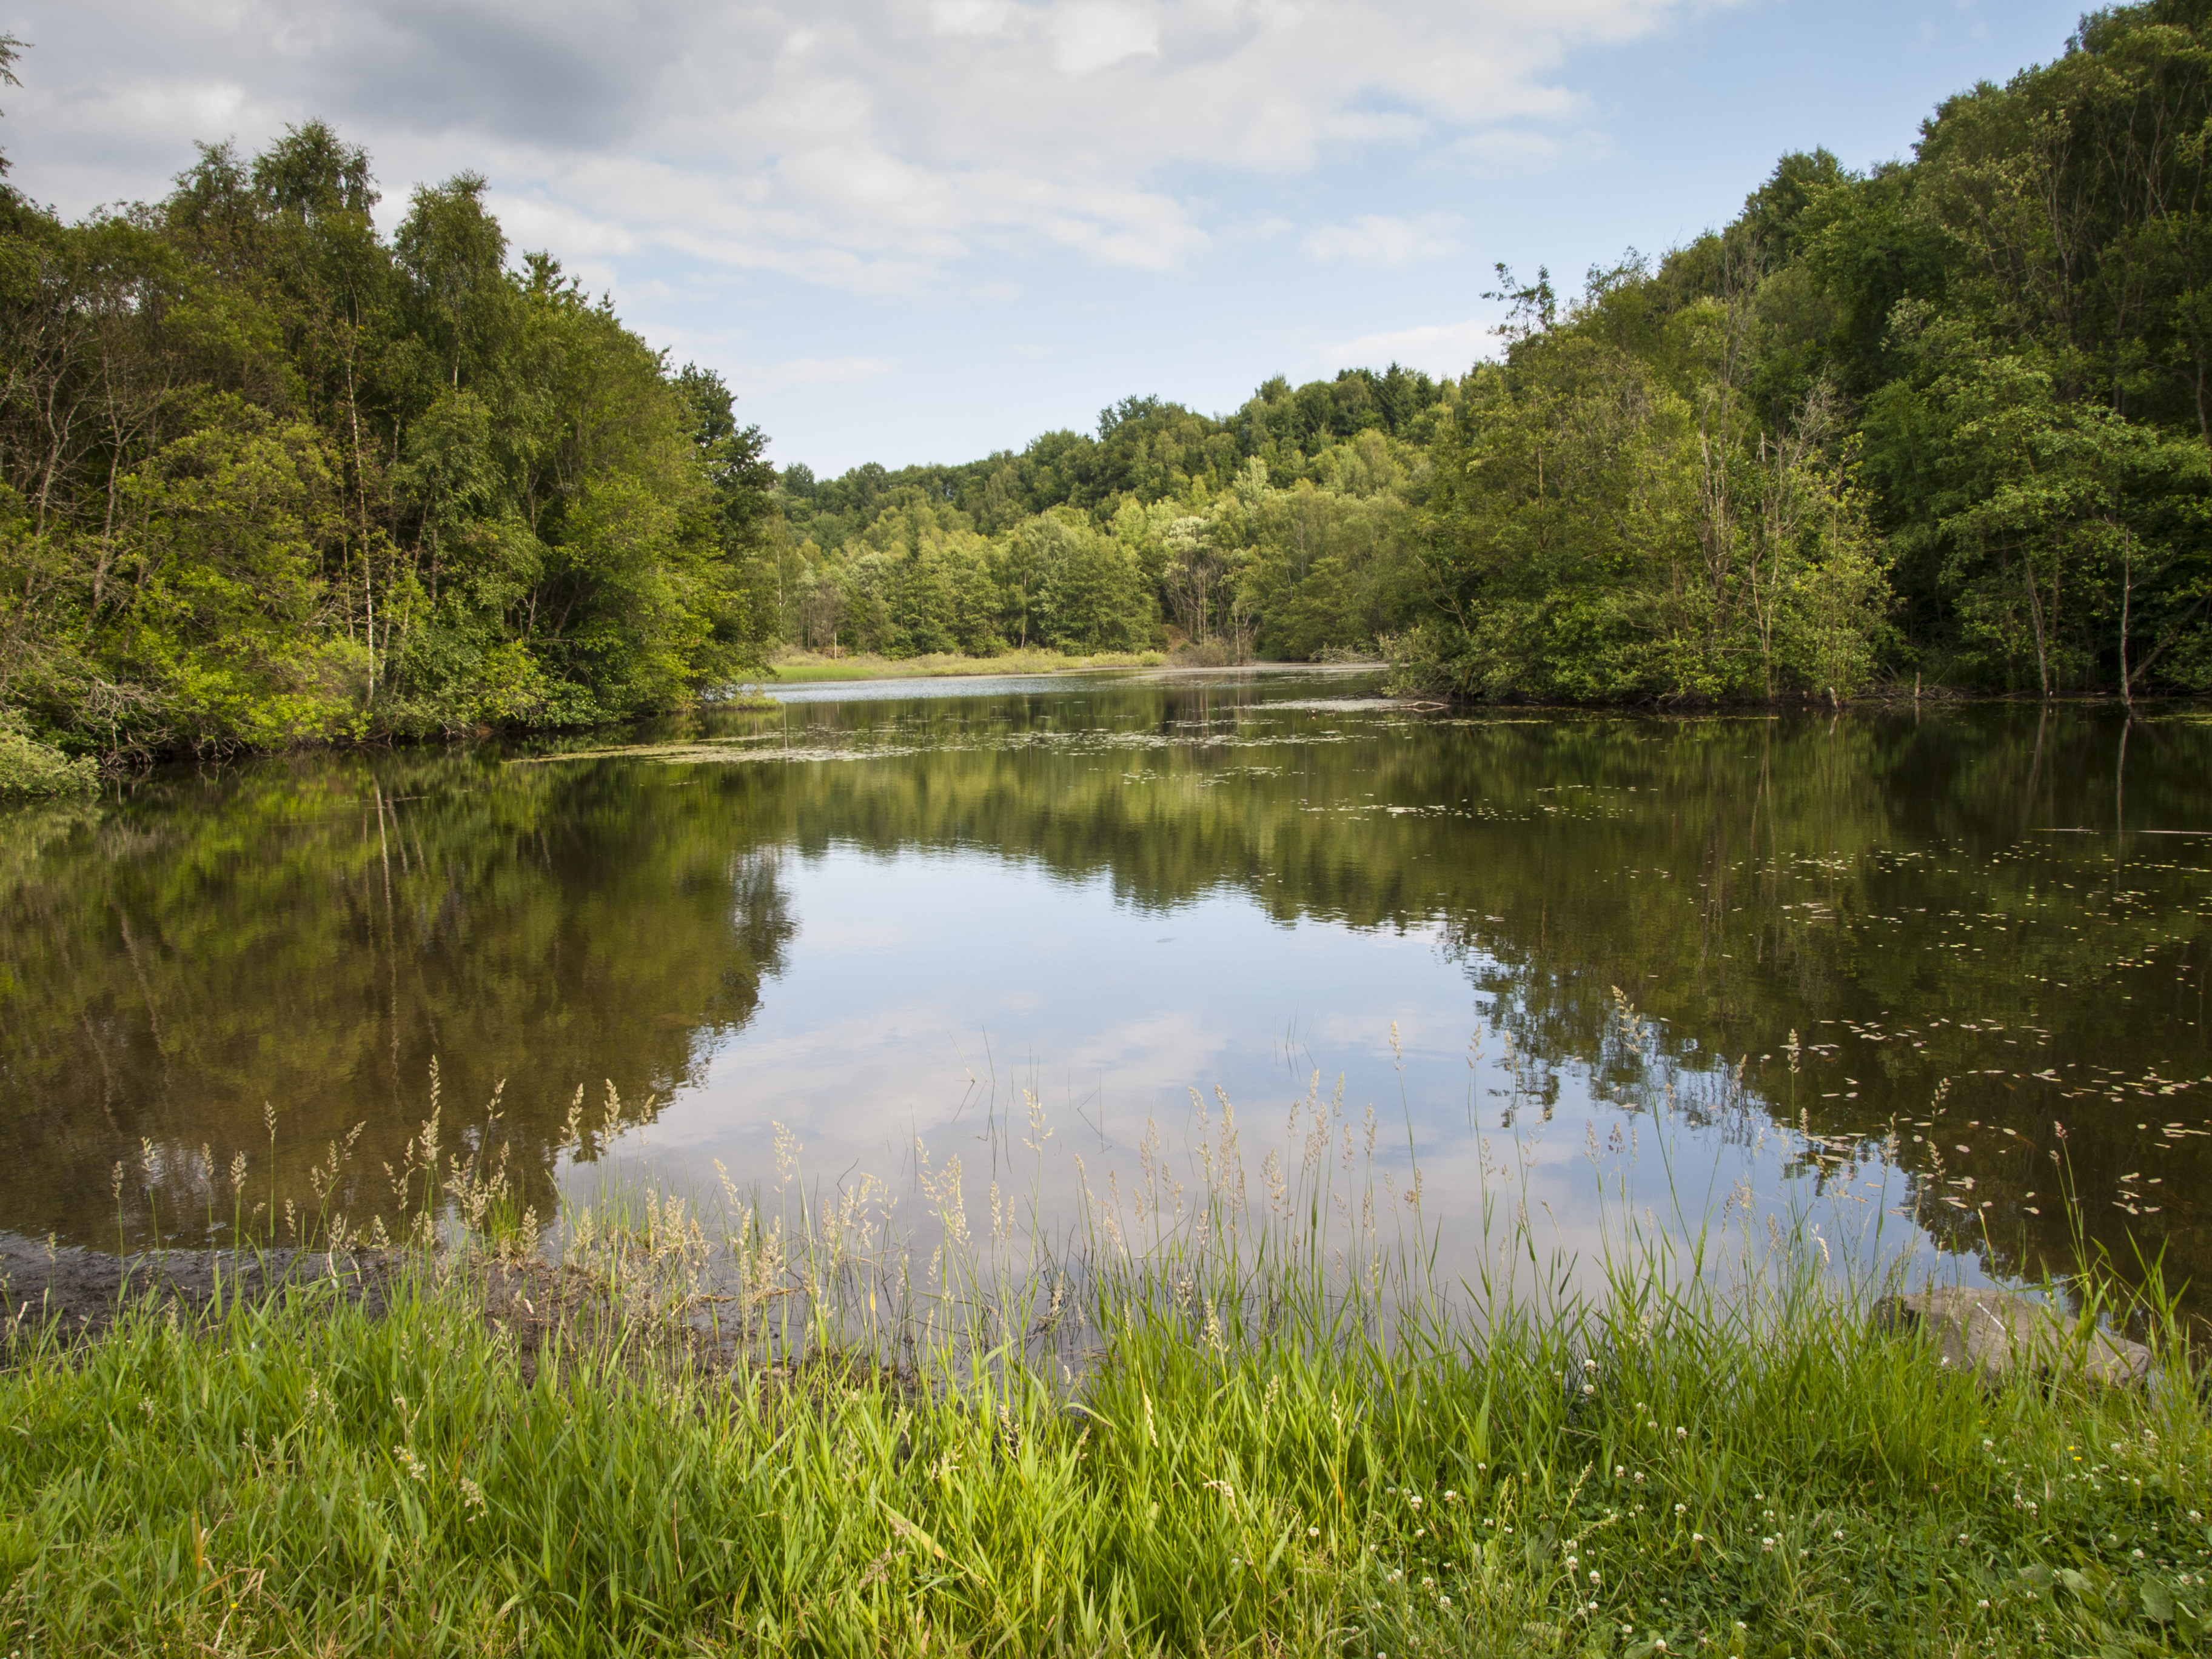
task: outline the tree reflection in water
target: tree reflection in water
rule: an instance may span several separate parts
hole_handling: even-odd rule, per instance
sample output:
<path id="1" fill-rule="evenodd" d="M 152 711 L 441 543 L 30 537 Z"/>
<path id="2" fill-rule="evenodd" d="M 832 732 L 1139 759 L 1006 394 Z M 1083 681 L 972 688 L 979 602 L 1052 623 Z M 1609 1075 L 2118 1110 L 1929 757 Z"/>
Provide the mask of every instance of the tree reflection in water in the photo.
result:
<path id="1" fill-rule="evenodd" d="M 1119 907 L 1202 926 L 1205 898 L 1231 896 L 1280 923 L 1333 922 L 1350 939 L 1424 930 L 1443 940 L 1444 971 L 1473 978 L 1467 1016 L 1512 1039 L 1516 1109 L 1540 1116 L 1567 1077 L 1601 1098 L 1625 1084 L 1615 988 L 1653 1023 L 1657 1047 L 1684 1080 L 1741 1068 L 1746 1109 L 1844 1146 L 1891 1133 L 1922 1224 L 2005 1273 L 2068 1249 L 2049 1154 L 2062 1121 L 2093 1236 L 2123 1262 L 2164 1247 L 2169 1277 L 2212 1281 L 2201 1129 L 2211 1112 L 2203 958 L 2212 838 L 2168 832 L 2211 830 L 2212 724 L 2186 713 L 2124 724 L 2102 709 L 2008 708 L 1687 719 L 1393 708 L 1355 677 L 1233 676 L 1000 685 L 975 695 L 795 702 L 771 714 L 707 711 L 624 735 L 536 746 L 300 757 L 132 780 L 98 805 L 18 811 L 0 824 L 0 1226 L 95 1244 L 118 1237 L 112 1171 L 125 1164 L 124 1236 L 183 1235 L 231 1217 L 230 1156 L 248 1153 L 246 1203 L 314 1204 L 308 1170 L 364 1123 L 336 1202 L 363 1223 L 422 1115 L 434 1054 L 454 1133 L 486 1133 L 481 1107 L 500 1079 L 525 1200 L 550 1213 L 573 1091 L 611 1080 L 627 1100 L 680 1097 L 734 1043 L 806 939 L 787 861 L 828 854 L 937 854 L 1106 885 Z M 911 947 L 914 974 L 975 943 L 941 938 Z"/>

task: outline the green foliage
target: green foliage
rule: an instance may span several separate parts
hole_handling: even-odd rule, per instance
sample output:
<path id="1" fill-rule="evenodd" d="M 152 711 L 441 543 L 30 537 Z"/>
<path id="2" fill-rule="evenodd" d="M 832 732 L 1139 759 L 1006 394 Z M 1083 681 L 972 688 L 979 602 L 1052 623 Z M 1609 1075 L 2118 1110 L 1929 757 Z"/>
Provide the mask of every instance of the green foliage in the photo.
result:
<path id="1" fill-rule="evenodd" d="M 1213 646 L 1225 656 L 1311 657 L 1326 651 L 1373 651 L 1422 608 L 1412 559 L 1416 504 L 1427 485 L 1427 440 L 1446 418 L 1455 388 L 1395 366 L 1382 374 L 1355 369 L 1297 390 L 1272 380 L 1233 416 L 1206 417 L 1153 398 L 1130 398 L 1102 413 L 1097 438 L 1063 431 L 965 466 L 864 467 L 823 482 L 803 466 L 786 468 L 777 491 L 782 535 L 777 555 L 780 638 L 799 647 L 912 655 L 952 648 L 975 655 L 1043 646 L 1076 653 L 1142 650 L 1182 641 Z"/>
<path id="2" fill-rule="evenodd" d="M 303 741 L 605 720 L 666 708 L 761 670 L 767 635 L 759 550 L 769 481 L 757 429 L 736 427 L 728 392 L 708 373 L 669 367 L 542 254 L 515 268 L 474 174 L 419 191 L 392 239 L 378 234 L 368 157 L 313 123 L 246 162 L 225 146 L 206 149 L 164 202 L 67 226 L 10 193 L 0 200 L 0 353 L 9 370 L 0 408 L 0 702 L 73 744 L 141 753 L 278 747 Z"/>
<path id="3" fill-rule="evenodd" d="M 1581 302 L 1519 338 L 1507 361 L 1469 377 L 1455 429 L 1439 447 L 1431 506 L 1432 580 L 1443 616 L 1424 625 L 1414 651 L 1422 672 L 1468 693 L 1581 699 L 1771 697 L 1782 693 L 1850 696 L 1869 678 L 1888 596 L 1832 389 L 1818 383 L 1777 432 L 1758 419 L 1745 365 L 1755 316 L 1739 295 L 1696 299 L 1667 313 L 1655 307 L 1658 285 L 1632 264 L 1594 276 Z"/>
<path id="4" fill-rule="evenodd" d="M 1990 1394 L 1915 1343 L 1870 1334 L 1862 1301 L 1785 1264 L 1719 1292 L 1658 1255 L 1617 1262 L 1609 1294 L 1547 1309 L 1492 1293 L 1475 1328 L 1445 1313 L 1413 1261 L 1361 1229 L 1359 1280 L 1329 1284 L 1327 1228 L 1287 1201 L 1246 1206 L 1224 1182 L 1194 1231 L 1123 1251 L 1096 1240 L 1082 1293 L 1048 1261 L 1025 1288 L 1000 1245 L 927 1253 L 945 1283 L 921 1290 L 923 1250 L 869 1233 L 747 1216 L 715 1237 L 677 1200 L 568 1218 L 558 1272 L 404 1252 L 400 1273 L 365 1305 L 337 1273 L 256 1303 L 231 1292 L 204 1329 L 142 1306 L 80 1353 L 21 1332 L 0 1386 L 0 1615 L 24 1659 L 78 1652 L 391 1650 L 598 1655 L 942 1653 L 1568 1654 L 2197 1650 L 2204 1638 L 2208 1427 L 2178 1347 L 2156 1392 L 2102 1390 L 2075 1378 Z M 738 1264 L 710 1345 L 680 1282 L 713 1255 Z M 907 1358 L 898 1371 L 872 1362 L 870 1334 Z M 1052 1345 L 1072 1331 L 1085 1339 L 1079 1371 Z M 1297 1196 L 1328 1204 L 1310 1161 Z"/>
<path id="5" fill-rule="evenodd" d="M 1946 101 L 1910 161 L 1854 174 L 1823 149 L 1784 156 L 1734 222 L 1652 264 L 1632 253 L 1565 299 L 1547 274 L 1498 290 L 1513 307 L 1502 357 L 1443 382 L 1395 365 L 1297 386 L 1273 378 L 1231 415 L 1133 396 L 1102 410 L 1095 434 L 1059 431 L 964 465 L 775 472 L 711 372 L 669 368 L 540 253 L 515 266 L 474 173 L 419 190 L 387 241 L 367 156 L 311 124 L 250 161 L 210 147 L 161 204 L 71 226 L 1 195 L 0 702 L 72 744 L 144 753 L 629 718 L 760 676 L 777 646 L 891 656 L 1191 648 L 1209 660 L 1390 653 L 1409 679 L 1474 696 L 1596 700 L 1838 699 L 1901 675 L 2039 693 L 2212 689 L 2212 21 L 2193 0 L 2149 0 L 2093 15 L 2059 60 Z"/>
<path id="6" fill-rule="evenodd" d="M 2057 61 L 1948 100 L 1928 125 L 1914 163 L 1814 188 L 1795 239 L 1832 318 L 1826 339 L 1808 347 L 1863 404 L 1871 516 L 1894 550 L 1907 656 L 1967 684 L 2040 690 L 2203 689 L 2211 648 L 2212 550 L 2206 532 L 2209 344 L 2201 309 L 2212 259 L 2203 131 L 2212 112 L 2212 22 L 2201 6 L 2158 1 L 2092 14 Z"/>
<path id="7" fill-rule="evenodd" d="M 1910 163 L 1854 176 L 1825 152 L 1785 156 L 1735 222 L 1647 270 L 1632 258 L 1562 312 L 1547 279 L 1502 295 L 1519 303 L 1505 362 L 1475 371 L 1438 460 L 1432 543 L 1443 611 L 1419 631 L 1413 666 L 1431 679 L 1474 692 L 1580 697 L 1845 695 L 1879 675 L 1925 670 L 1964 684 L 2040 692 L 2212 686 L 2212 535 L 2208 535 L 2212 223 L 2203 209 L 2212 105 L 2212 22 L 2201 6 L 2157 2 L 2093 14 L 2059 61 L 1946 101 Z"/>
<path id="8" fill-rule="evenodd" d="M 49 745 L 36 741 L 23 730 L 21 720 L 11 712 L 0 708 L 0 800 L 90 793 L 98 787 L 98 762 L 88 757 L 72 758 Z"/>
<path id="9" fill-rule="evenodd" d="M 1127 614 L 1133 638 L 1151 624 L 1226 658 L 1390 650 L 1411 678 L 1467 696 L 1585 700 L 1843 699 L 1886 678 L 1927 673 L 1969 687 L 2057 692 L 2212 689 L 2212 20 L 2200 4 L 2150 0 L 2091 15 L 2060 60 L 1947 100 L 1910 161 L 1855 175 L 1824 149 L 1784 156 L 1733 222 L 1665 257 L 1592 270 L 1579 299 L 1500 270 L 1506 352 L 1455 382 L 1356 369 L 1299 387 L 1271 379 L 1234 415 L 1211 418 L 1151 397 L 1103 410 L 1096 437 L 1062 431 L 963 467 L 862 468 L 829 483 L 794 468 L 782 487 L 789 641 L 903 652 L 951 637 L 883 580 L 848 579 L 850 551 L 910 499 L 988 542 L 1000 568 L 996 636 L 1022 643 L 1057 637 L 1038 608 L 1042 515 L 1075 511 L 1138 551 L 1149 589 Z"/>

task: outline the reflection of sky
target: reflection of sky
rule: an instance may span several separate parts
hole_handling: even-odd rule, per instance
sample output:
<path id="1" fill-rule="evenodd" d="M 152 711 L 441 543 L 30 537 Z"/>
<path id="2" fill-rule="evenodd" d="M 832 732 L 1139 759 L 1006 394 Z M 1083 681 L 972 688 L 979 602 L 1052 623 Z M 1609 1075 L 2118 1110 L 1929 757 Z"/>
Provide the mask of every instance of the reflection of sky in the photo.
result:
<path id="1" fill-rule="evenodd" d="M 1515 1092 L 1515 1072 L 1496 1031 L 1472 1054 L 1480 1012 L 1468 969 L 1425 933 L 1358 930 L 1324 921 L 1277 924 L 1243 892 L 1222 890 L 1163 913 L 1118 902 L 1106 877 L 1073 880 L 981 853 L 873 855 L 841 848 L 782 866 L 798 934 L 754 1021 L 728 1039 L 694 1086 L 620 1151 L 624 1166 L 679 1184 L 710 1179 L 718 1161 L 742 1188 L 771 1184 L 774 1125 L 797 1136 L 808 1183 L 824 1191 L 865 1172 L 909 1194 L 918 1139 L 937 1169 L 958 1156 L 973 1220 L 980 1229 L 990 1182 L 1037 1200 L 1048 1230 L 1063 1236 L 1080 1223 L 1076 1157 L 1096 1191 L 1113 1171 L 1131 1191 L 1148 1127 L 1156 1123 L 1178 1178 L 1195 1198 L 1198 1141 L 1218 1137 L 1218 1088 L 1236 1104 L 1250 1191 L 1267 1148 L 1295 1149 L 1311 1121 L 1285 1122 L 1320 1073 L 1319 1102 L 1328 1110 L 1342 1073 L 1344 1118 L 1330 1133 L 1338 1187 L 1364 1184 L 1366 1109 L 1376 1109 L 1378 1189 L 1401 1194 L 1386 1236 L 1403 1224 L 1410 1158 L 1419 1158 L 1423 1216 L 1440 1231 L 1446 1273 L 1473 1277 L 1504 1223 L 1525 1213 L 1540 1252 L 1579 1256 L 1586 1288 L 1629 1226 L 1681 1238 L 1709 1218 L 1741 1234 L 1747 1217 L 1731 1197 L 1741 1182 L 1754 1194 L 1753 1237 L 1764 1247 L 1765 1215 L 1810 1214 L 1839 1258 L 1866 1261 L 1878 1218 L 1887 1255 L 1915 1235 L 1887 1211 L 1902 1200 L 1902 1181 L 1877 1167 L 1856 1177 L 1857 1199 L 1813 1200 L 1809 1180 L 1784 1174 L 1800 1143 L 1753 1108 L 1726 1127 L 1669 1128 L 1596 1099 L 1571 1058 L 1559 1066 L 1553 1113 Z M 1025 1151 L 1024 1089 L 1042 1100 L 1055 1133 L 1042 1169 Z M 1346 1124 L 1355 1154 L 1348 1182 L 1342 1161 Z M 1196 1119 L 1192 1089 L 1207 1103 L 1209 1123 Z"/>
<path id="2" fill-rule="evenodd" d="M 1073 882 L 985 855 L 872 857 L 841 849 L 783 867 L 799 930 L 786 972 L 769 985 L 757 1018 L 714 1059 L 706 1087 L 673 1103 L 652 1132 L 660 1146 L 711 1146 L 734 1170 L 755 1161 L 770 1118 L 802 1133 L 815 1166 L 896 1167 L 915 1135 L 975 1136 L 993 1090 L 1030 1089 L 1044 1099 L 1070 1137 L 1106 1153 L 1134 1146 L 1149 1116 L 1179 1123 L 1192 1085 L 1258 1103 L 1301 1093 L 1310 1021 L 1326 1009 L 1332 1039 L 1365 1023 L 1369 1047 L 1382 1049 L 1394 1017 L 1409 1045 L 1448 1059 L 1465 1036 L 1470 988 L 1424 939 L 1362 935 L 1326 922 L 1279 927 L 1242 894 L 1218 893 L 1164 914 L 1117 902 L 1106 877 Z"/>

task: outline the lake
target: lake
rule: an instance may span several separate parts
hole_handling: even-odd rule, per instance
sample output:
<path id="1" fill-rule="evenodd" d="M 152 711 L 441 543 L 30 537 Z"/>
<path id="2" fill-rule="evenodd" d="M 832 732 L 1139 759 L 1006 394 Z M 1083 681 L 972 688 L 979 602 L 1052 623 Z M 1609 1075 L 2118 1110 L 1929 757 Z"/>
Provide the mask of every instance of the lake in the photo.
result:
<path id="1" fill-rule="evenodd" d="M 1993 704 L 1691 717 L 1417 707 L 1388 698 L 1368 672 L 1135 672 L 794 688 L 772 712 L 713 708 L 610 737 L 285 757 L 149 773 L 88 804 L 12 809 L 0 823 L 0 1229 L 87 1244 L 202 1239 L 260 1206 L 374 1216 L 428 1108 L 434 1059 L 453 1144 L 502 1142 L 538 1213 L 611 1166 L 670 1182 L 797 1183 L 819 1196 L 867 1171 L 898 1188 L 959 1158 L 979 1229 L 1002 1206 L 1062 1231 L 1081 1218 L 1079 1187 L 1188 1170 L 1231 1101 L 1248 1148 L 1366 1145 L 1459 1261 L 1481 1252 L 1486 1202 L 1526 1207 L 1575 1250 L 1595 1248 L 1605 1206 L 1680 1230 L 1735 1208 L 1819 1212 L 1838 1245 L 1975 1279 L 2070 1261 L 2065 1192 L 2120 1267 L 2163 1249 L 2169 1277 L 2212 1284 L 2205 931 L 2212 904 L 2212 719 L 2199 710 Z M 627 1104 L 618 1133 L 580 1147 L 563 1130 L 580 1086 L 595 1113 L 610 1083 Z"/>

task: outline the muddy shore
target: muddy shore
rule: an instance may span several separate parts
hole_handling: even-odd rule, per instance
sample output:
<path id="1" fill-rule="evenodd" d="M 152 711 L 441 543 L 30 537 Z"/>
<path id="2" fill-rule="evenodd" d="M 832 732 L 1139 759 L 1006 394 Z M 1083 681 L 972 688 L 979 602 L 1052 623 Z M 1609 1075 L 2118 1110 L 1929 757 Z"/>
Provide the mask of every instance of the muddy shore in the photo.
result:
<path id="1" fill-rule="evenodd" d="M 340 1255 L 294 1249 L 162 1250 L 122 1255 L 0 1232 L 0 1316 L 10 1340 L 49 1328 L 69 1340 L 97 1337 L 111 1325 L 119 1307 L 148 1298 L 196 1317 L 233 1295 L 258 1301 L 286 1286 L 337 1277 L 348 1297 L 380 1310 L 395 1266 L 380 1255 Z"/>

